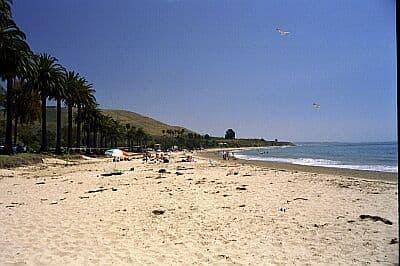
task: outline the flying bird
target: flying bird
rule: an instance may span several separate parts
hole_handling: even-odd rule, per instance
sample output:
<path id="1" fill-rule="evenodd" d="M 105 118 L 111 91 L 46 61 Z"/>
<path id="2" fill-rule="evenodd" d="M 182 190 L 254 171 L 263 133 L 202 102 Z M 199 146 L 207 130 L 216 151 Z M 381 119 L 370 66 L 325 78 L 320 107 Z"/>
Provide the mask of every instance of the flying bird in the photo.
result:
<path id="1" fill-rule="evenodd" d="M 279 33 L 281 36 L 285 36 L 289 34 L 291 32 L 281 30 L 280 28 L 276 28 L 276 29 Z"/>
<path id="2" fill-rule="evenodd" d="M 317 109 L 321 108 L 320 107 L 320 104 L 316 103 L 313 103 L 313 107 Z"/>

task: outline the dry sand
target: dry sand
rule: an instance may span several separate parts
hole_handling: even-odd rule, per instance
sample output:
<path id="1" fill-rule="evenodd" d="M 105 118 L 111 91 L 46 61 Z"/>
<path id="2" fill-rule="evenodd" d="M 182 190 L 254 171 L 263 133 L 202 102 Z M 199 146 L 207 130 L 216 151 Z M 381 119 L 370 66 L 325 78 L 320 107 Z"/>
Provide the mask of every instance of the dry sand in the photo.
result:
<path id="1" fill-rule="evenodd" d="M 139 159 L 115 164 L 109 159 L 94 159 L 70 164 L 57 160 L 51 160 L 39 165 L 0 171 L 0 265 L 109 265 L 186 265 L 190 264 L 217 265 L 321 265 L 354 264 L 391 265 L 399 262 L 399 251 L 398 237 L 398 181 L 362 179 L 357 177 L 279 169 L 257 165 L 244 164 L 233 161 L 222 162 L 194 155 L 195 162 L 180 162 L 182 154 L 175 154 L 169 163 L 152 164 L 143 162 Z M 392 225 L 369 219 L 361 219 L 360 215 L 378 216 L 390 220 Z M 116 167 L 125 170 L 122 175 L 104 176 L 100 174 L 112 171 Z M 160 168 L 165 168 L 167 173 L 158 173 Z"/>

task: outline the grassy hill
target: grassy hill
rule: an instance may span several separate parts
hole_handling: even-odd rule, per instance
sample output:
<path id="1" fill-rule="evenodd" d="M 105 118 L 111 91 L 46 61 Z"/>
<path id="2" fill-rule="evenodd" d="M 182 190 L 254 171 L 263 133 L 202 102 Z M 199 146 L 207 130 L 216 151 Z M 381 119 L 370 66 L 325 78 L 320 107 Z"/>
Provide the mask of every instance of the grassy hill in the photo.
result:
<path id="1" fill-rule="evenodd" d="M 137 128 L 142 128 L 149 134 L 155 136 L 162 136 L 162 130 L 167 130 L 169 129 L 174 130 L 178 130 L 185 129 L 185 132 L 194 132 L 190 130 L 182 127 L 176 126 L 172 126 L 149 117 L 143 116 L 134 112 L 122 110 L 100 109 L 103 113 L 103 114 L 111 116 L 114 120 L 118 121 L 123 125 L 127 124 L 131 124 Z"/>
<path id="2" fill-rule="evenodd" d="M 183 128 L 178 126 L 172 126 L 162 122 L 156 120 L 149 117 L 144 116 L 134 112 L 122 110 L 101 109 L 102 113 L 106 115 L 111 116 L 114 120 L 119 121 L 122 125 L 129 124 L 137 128 L 142 128 L 147 133 L 154 136 L 162 136 L 162 130 L 169 130 L 167 129 L 175 130 L 179 130 Z M 47 106 L 47 126 L 48 130 L 55 132 L 56 128 L 56 108 L 53 106 Z M 61 118 L 62 122 L 62 127 L 67 127 L 67 108 L 62 108 Z M 40 122 L 36 120 L 35 124 L 35 128 L 40 129 Z M 194 131 L 184 128 L 186 133 Z M 0 115 L 0 120 L 4 120 L 4 116 Z"/>

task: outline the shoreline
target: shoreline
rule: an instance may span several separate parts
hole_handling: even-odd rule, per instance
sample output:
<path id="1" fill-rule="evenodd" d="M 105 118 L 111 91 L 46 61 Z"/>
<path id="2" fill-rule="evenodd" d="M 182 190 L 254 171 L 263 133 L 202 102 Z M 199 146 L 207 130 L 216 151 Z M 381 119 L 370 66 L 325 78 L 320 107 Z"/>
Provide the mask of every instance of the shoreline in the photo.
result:
<path id="1" fill-rule="evenodd" d="M 324 174 L 340 176 L 345 176 L 354 177 L 362 179 L 375 180 L 380 181 L 393 182 L 398 183 L 398 173 L 384 172 L 364 170 L 341 168 L 302 165 L 280 162 L 274 162 L 258 160 L 247 160 L 236 158 L 230 161 L 239 163 L 247 165 L 252 165 L 262 167 L 272 168 L 273 169 L 304 172 L 320 174 Z M 206 150 L 197 154 L 206 158 L 215 160 L 224 161 L 221 157 L 215 153 L 222 150 L 230 151 L 235 150 L 254 149 L 253 147 L 249 148 L 230 149 Z"/>

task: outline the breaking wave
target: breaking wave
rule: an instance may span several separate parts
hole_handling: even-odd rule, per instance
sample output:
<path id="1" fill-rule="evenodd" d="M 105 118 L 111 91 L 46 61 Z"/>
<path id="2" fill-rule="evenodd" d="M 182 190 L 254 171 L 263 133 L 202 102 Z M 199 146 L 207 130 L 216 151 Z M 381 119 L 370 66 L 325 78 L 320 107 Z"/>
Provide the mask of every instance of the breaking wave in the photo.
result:
<path id="1" fill-rule="evenodd" d="M 361 170 L 375 171 L 384 172 L 389 172 L 398 173 L 398 166 L 376 165 L 366 165 L 344 164 L 343 162 L 331 160 L 324 159 L 302 158 L 290 158 L 268 157 L 264 157 L 254 156 L 239 154 L 235 154 L 235 157 L 239 159 L 248 160 L 266 161 L 275 162 L 291 163 L 292 164 L 311 166 L 327 167 L 338 168 Z"/>

